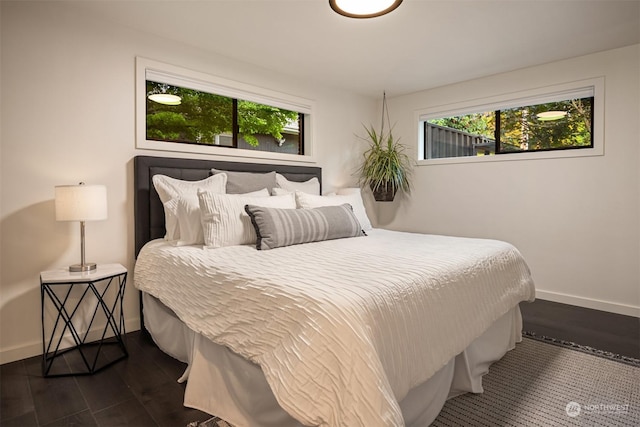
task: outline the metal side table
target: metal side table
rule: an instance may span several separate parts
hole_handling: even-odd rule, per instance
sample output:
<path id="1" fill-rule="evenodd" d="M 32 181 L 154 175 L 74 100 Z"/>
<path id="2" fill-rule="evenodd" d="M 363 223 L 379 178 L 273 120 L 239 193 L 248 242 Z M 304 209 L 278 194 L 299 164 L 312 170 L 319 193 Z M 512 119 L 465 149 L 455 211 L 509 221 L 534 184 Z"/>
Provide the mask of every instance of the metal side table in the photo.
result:
<path id="1" fill-rule="evenodd" d="M 99 264 L 96 269 L 90 272 L 70 272 L 66 269 L 52 270 L 41 272 L 41 302 L 43 351 L 42 370 L 45 377 L 76 375 L 90 375 L 128 356 L 124 340 L 125 330 L 123 310 L 123 303 L 127 274 L 127 269 L 119 264 Z M 45 333 L 45 314 L 51 306 L 54 320 L 49 333 Z M 92 330 L 95 321 L 99 330 Z M 104 321 L 104 328 L 99 325 Z"/>

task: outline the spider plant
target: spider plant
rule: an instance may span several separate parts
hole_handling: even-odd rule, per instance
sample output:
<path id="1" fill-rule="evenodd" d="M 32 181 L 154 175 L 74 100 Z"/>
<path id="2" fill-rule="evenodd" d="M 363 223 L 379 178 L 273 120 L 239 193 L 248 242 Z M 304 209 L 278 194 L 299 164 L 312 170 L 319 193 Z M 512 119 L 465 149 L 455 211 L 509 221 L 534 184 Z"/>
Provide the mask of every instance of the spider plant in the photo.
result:
<path id="1" fill-rule="evenodd" d="M 376 131 L 373 126 L 365 127 L 367 137 L 362 138 L 369 144 L 369 148 L 363 153 L 364 160 L 359 169 L 361 187 L 369 186 L 373 192 L 377 201 L 392 201 L 399 188 L 410 194 L 411 189 L 410 180 L 412 168 L 411 158 L 405 153 L 405 146 L 399 143 L 399 139 L 394 138 L 391 127 L 386 134 L 384 128 L 384 123 L 386 107 L 386 93 L 383 99 L 383 118 L 380 132 Z M 389 121 L 387 114 L 387 122 Z"/>

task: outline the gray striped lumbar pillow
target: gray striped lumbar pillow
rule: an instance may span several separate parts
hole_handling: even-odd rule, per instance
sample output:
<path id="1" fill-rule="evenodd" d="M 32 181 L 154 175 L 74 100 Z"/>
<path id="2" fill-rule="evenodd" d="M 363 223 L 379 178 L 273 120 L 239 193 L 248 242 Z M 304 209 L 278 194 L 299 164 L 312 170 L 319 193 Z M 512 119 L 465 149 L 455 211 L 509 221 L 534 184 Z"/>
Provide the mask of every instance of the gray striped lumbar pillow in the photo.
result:
<path id="1" fill-rule="evenodd" d="M 350 205 L 344 204 L 336 206 L 327 206 L 310 209 L 288 209 L 270 208 L 251 205 L 246 205 L 245 210 L 250 217 L 257 235 L 257 249 L 262 250 L 304 243 L 365 235 Z"/>

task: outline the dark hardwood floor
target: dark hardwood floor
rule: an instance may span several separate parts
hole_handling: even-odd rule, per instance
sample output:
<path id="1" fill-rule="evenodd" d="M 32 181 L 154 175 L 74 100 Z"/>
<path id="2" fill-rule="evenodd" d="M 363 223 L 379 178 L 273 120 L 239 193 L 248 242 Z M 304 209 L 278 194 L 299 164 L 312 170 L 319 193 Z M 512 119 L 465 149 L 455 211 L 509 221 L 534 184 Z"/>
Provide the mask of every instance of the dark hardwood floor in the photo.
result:
<path id="1" fill-rule="evenodd" d="M 189 422 L 210 419 L 210 415 L 183 406 L 184 385 L 176 381 L 182 374 L 186 365 L 170 357 L 157 348 L 147 334 L 137 331 L 126 334 L 126 341 L 129 357 L 91 376 L 79 376 L 42 378 L 41 357 L 35 357 L 2 365 L 0 369 L 0 423 L 1 427 L 64 426 L 133 426 L 137 427 L 156 426 L 185 427 Z"/>
<path id="2" fill-rule="evenodd" d="M 129 357 L 91 376 L 43 378 L 41 374 L 41 357 L 34 357 L 0 366 L 0 425 L 25 427 L 40 426 L 161 426 L 182 427 L 193 421 L 209 419 L 210 415 L 183 406 L 184 385 L 176 382 L 186 366 L 159 350 L 147 335 L 137 331 L 127 334 L 126 340 Z M 541 300 L 531 303 L 522 303 L 524 330 L 640 359 L 640 319 Z"/>
<path id="3" fill-rule="evenodd" d="M 523 317 L 523 330 L 540 335 L 567 341 L 609 352 L 638 359 L 640 359 L 640 318 L 601 311 L 543 300 L 537 300 L 533 303 L 521 303 L 520 306 Z"/>

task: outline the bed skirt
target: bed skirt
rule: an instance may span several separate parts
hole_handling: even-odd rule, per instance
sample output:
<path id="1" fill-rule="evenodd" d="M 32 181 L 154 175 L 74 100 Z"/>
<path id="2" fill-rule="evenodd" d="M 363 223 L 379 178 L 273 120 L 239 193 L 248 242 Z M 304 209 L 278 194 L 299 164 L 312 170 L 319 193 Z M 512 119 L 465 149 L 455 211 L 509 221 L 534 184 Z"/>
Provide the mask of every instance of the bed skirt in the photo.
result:
<path id="1" fill-rule="evenodd" d="M 259 366 L 250 362 L 223 346 L 218 345 L 190 329 L 159 301 L 146 293 L 142 293 L 144 307 L 145 325 L 158 347 L 171 356 L 189 365 L 180 381 L 188 380 L 185 391 L 184 405 L 217 416 L 238 427 L 292 427 L 301 425 L 279 406 Z M 491 364 L 501 358 L 521 340 L 522 319 L 519 307 L 515 306 L 512 310 L 505 314 L 461 353 L 453 358 L 426 382 L 412 389 L 400 403 L 406 427 L 429 426 L 437 416 L 447 399 L 467 392 L 482 393 L 482 376 L 487 373 Z"/>

